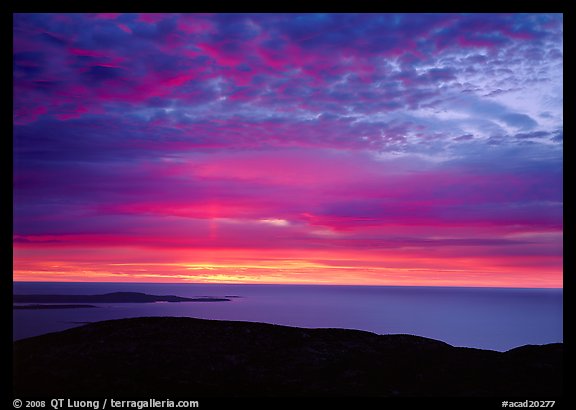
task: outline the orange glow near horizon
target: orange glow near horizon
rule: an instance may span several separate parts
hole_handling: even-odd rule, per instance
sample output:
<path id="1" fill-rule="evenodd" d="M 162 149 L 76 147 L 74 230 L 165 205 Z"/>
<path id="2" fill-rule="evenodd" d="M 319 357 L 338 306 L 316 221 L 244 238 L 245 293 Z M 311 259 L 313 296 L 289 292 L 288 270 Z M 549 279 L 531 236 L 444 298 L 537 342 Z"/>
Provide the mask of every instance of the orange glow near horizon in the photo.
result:
<path id="1" fill-rule="evenodd" d="M 410 286 L 524 287 L 529 288 L 562 288 L 562 267 L 557 265 L 557 259 L 540 257 L 531 261 L 530 257 L 515 258 L 473 257 L 438 257 L 422 252 L 419 256 L 412 251 L 383 254 L 382 252 L 353 252 L 333 254 L 326 251 L 279 251 L 261 250 L 257 252 L 242 250 L 173 250 L 150 258 L 150 252 L 132 248 L 121 250 L 103 248 L 98 251 L 92 250 L 92 260 L 84 260 L 85 252 L 79 252 L 76 258 L 63 256 L 69 249 L 52 249 L 53 258 L 41 261 L 24 255 L 38 251 L 45 255 L 45 250 L 28 245 L 15 250 L 15 268 L 13 277 L 14 281 L 126 282 L 206 283 L 299 284 Z M 131 258 L 139 260 L 134 263 Z"/>

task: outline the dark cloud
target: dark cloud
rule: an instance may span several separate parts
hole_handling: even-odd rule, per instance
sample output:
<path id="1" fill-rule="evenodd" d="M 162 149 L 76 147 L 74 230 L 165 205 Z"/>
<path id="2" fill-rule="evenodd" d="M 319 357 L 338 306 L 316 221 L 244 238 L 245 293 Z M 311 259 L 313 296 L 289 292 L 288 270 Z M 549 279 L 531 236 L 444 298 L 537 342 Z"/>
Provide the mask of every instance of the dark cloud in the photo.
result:
<path id="1" fill-rule="evenodd" d="M 516 128 L 524 130 L 531 129 L 537 126 L 539 124 L 529 116 L 525 114 L 513 113 L 509 113 L 500 116 L 499 118 L 503 121 L 508 125 Z"/>
<path id="2" fill-rule="evenodd" d="M 455 141 L 468 141 L 473 139 L 475 137 L 471 134 L 464 134 L 466 135 L 463 135 L 453 138 Z"/>
<path id="3" fill-rule="evenodd" d="M 556 142 L 563 142 L 563 130 L 558 130 L 553 136 L 551 139 Z"/>
<path id="4" fill-rule="evenodd" d="M 525 139 L 542 138 L 546 137 L 550 134 L 549 133 L 545 131 L 534 131 L 536 132 L 520 133 L 516 134 L 514 137 L 518 139 Z"/>
<path id="5" fill-rule="evenodd" d="M 99 82 L 97 81 L 111 80 L 116 79 L 122 76 L 123 74 L 121 69 L 116 67 L 96 66 L 92 66 L 87 70 L 85 74 L 89 81 L 94 81 Z"/>

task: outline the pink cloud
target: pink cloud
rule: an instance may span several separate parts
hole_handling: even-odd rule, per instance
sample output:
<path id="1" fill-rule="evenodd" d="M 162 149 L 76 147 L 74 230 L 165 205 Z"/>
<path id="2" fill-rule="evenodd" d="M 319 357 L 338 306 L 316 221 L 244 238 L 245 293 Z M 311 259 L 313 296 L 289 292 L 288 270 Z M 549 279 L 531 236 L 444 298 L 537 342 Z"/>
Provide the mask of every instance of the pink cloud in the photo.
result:
<path id="1" fill-rule="evenodd" d="M 99 13 L 94 16 L 99 19 L 110 20 L 114 20 L 118 18 L 121 14 L 122 13 Z"/>
<path id="2" fill-rule="evenodd" d="M 77 48 L 72 47 L 67 49 L 70 54 L 81 56 L 94 57 L 99 58 L 108 56 L 106 54 L 106 53 L 100 51 Z"/>
<path id="3" fill-rule="evenodd" d="M 120 29 L 129 34 L 132 34 L 133 32 L 131 28 L 124 24 L 120 23 L 119 22 L 118 26 Z"/>
<path id="4" fill-rule="evenodd" d="M 209 16 L 193 14 L 184 14 L 179 17 L 177 23 L 178 30 L 188 34 L 204 34 L 213 33 L 216 31 L 216 27 L 214 23 L 209 20 Z"/>
<path id="5" fill-rule="evenodd" d="M 215 60 L 218 65 L 226 67 L 234 67 L 238 65 L 244 61 L 245 56 L 237 52 L 232 52 L 224 50 L 223 45 L 226 43 L 218 43 L 214 44 L 204 43 L 197 43 L 196 46 L 202 50 L 205 55 L 209 56 Z"/>
<path id="6" fill-rule="evenodd" d="M 150 24 L 154 24 L 159 22 L 167 18 L 168 16 L 167 14 L 161 13 L 140 13 L 138 16 L 138 21 L 143 22 Z"/>

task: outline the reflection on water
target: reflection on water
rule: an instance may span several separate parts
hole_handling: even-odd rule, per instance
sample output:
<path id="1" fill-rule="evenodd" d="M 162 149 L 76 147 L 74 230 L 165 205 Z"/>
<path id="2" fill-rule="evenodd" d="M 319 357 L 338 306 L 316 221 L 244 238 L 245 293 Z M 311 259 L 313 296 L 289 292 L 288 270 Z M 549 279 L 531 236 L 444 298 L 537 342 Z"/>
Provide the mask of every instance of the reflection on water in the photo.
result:
<path id="1" fill-rule="evenodd" d="M 412 334 L 441 340 L 453 345 L 504 351 L 521 345 L 559 342 L 563 340 L 562 289 L 517 289 L 414 287 L 287 285 L 161 284 L 115 283 L 60 283 L 14 282 L 14 294 L 98 294 L 121 291 L 140 292 L 157 295 L 174 295 L 188 297 L 213 296 L 219 297 L 236 296 L 229 302 L 134 303 L 94 304 L 99 308 L 85 309 L 40 310 L 14 310 L 14 340 L 69 328 L 88 322 L 141 316 L 184 316 L 210 319 L 254 321 L 313 328 L 324 327 L 359 329 L 381 334 Z"/>

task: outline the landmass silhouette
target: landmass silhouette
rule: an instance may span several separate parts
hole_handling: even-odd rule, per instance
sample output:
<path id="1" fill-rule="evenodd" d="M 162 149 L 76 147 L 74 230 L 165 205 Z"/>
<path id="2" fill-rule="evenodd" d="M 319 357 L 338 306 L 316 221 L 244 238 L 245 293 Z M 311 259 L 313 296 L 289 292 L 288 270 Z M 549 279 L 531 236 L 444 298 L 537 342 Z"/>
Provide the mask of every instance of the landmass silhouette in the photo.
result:
<path id="1" fill-rule="evenodd" d="M 412 396 L 465 396 L 469 397 L 496 396 L 510 398 L 545 397 L 549 399 L 562 395 L 562 374 L 563 344 L 529 345 L 502 352 L 452 346 L 441 341 L 410 335 L 379 335 L 365 331 L 338 329 L 309 329 L 251 322 L 209 320 L 177 317 L 146 317 L 97 322 L 64 331 L 25 339 L 14 342 L 13 366 L 13 389 L 15 395 L 25 397 L 49 395 L 56 397 L 95 396 L 133 397 L 139 395 L 165 395 L 189 397 L 290 396 L 302 397 L 369 396 L 397 397 Z"/>
<path id="2" fill-rule="evenodd" d="M 215 297 L 207 296 L 190 298 L 171 295 L 165 295 L 161 296 L 148 294 L 137 292 L 114 292 L 112 293 L 93 295 L 67 295 L 41 294 L 19 295 L 13 295 L 13 303 L 106 303 L 144 303 L 167 302 L 223 302 L 232 300 L 228 297 Z"/>

